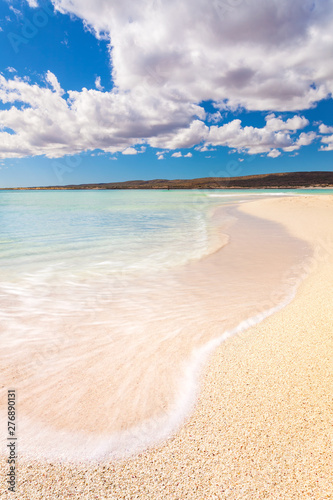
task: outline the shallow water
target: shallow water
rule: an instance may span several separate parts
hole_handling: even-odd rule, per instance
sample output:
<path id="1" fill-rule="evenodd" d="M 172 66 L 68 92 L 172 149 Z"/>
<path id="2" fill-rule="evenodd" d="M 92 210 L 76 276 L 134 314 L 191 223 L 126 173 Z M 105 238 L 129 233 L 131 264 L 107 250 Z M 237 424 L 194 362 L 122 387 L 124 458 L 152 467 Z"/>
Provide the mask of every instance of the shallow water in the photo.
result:
<path id="1" fill-rule="evenodd" d="M 233 333 L 277 309 L 290 299 L 302 273 L 301 261 L 311 252 L 305 244 L 289 236 L 279 225 L 238 213 L 237 203 L 270 194 L 261 192 L 113 191 L 28 192 L 0 193 L 2 225 L 0 262 L 3 274 L 0 290 L 1 309 L 2 375 L 4 389 L 11 387 L 17 389 L 21 454 L 26 455 L 83 460 L 125 456 L 164 438 L 177 427 L 188 414 L 195 400 L 198 372 L 209 350 Z"/>

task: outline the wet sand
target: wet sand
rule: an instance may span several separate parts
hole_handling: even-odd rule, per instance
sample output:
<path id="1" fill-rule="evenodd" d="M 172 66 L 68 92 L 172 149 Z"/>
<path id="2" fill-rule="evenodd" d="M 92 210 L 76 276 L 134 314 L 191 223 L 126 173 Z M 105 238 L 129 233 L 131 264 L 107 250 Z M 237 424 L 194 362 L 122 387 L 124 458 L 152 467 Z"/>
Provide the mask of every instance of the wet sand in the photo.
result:
<path id="1" fill-rule="evenodd" d="M 87 466 L 30 462 L 19 463 L 19 485 L 16 498 L 88 498 L 151 498 L 246 499 L 331 498 L 333 494 L 331 479 L 332 447 L 332 319 L 333 287 L 332 283 L 333 197 L 310 197 L 286 198 L 247 203 L 240 208 L 247 213 L 283 223 L 292 234 L 310 243 L 314 249 L 314 257 L 304 264 L 304 274 L 309 274 L 300 287 L 292 303 L 257 326 L 227 340 L 214 353 L 203 377 L 199 400 L 191 417 L 178 433 L 163 444 L 132 459 Z"/>

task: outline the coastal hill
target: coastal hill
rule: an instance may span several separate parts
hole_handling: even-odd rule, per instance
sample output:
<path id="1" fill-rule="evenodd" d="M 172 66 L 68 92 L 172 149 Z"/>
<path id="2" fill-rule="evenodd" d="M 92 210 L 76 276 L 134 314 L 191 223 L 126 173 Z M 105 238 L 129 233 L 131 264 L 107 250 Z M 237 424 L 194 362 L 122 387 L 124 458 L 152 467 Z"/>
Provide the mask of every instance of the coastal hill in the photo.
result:
<path id="1" fill-rule="evenodd" d="M 174 180 L 158 179 L 145 181 L 141 180 L 107 183 L 56 186 L 21 188 L 11 188 L 9 189 L 24 190 L 30 189 L 43 190 L 55 190 L 100 189 L 230 189 L 253 189 L 276 188 L 284 189 L 307 188 L 333 188 L 333 172 L 325 171 L 314 171 L 312 172 L 298 172 L 276 173 L 235 177 L 212 177 L 192 179 L 179 179 Z"/>

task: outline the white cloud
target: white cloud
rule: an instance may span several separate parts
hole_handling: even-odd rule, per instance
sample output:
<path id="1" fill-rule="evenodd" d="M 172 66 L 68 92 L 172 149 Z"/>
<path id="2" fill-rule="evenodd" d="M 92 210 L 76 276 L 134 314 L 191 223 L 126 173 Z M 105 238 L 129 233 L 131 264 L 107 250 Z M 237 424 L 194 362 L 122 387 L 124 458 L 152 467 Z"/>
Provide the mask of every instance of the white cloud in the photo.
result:
<path id="1" fill-rule="evenodd" d="M 325 144 L 326 144 L 326 146 L 322 146 L 320 147 L 320 151 L 333 151 L 333 135 L 329 135 L 331 136 L 325 136 L 321 138 L 321 142 Z"/>
<path id="2" fill-rule="evenodd" d="M 192 157 L 192 153 L 190 152 L 186 154 L 183 156 L 186 158 L 191 158 Z"/>
<path id="3" fill-rule="evenodd" d="M 331 0 L 316 1 L 312 0 L 247 0 L 238 5 L 228 2 L 200 0 L 184 0 L 180 3 L 175 0 L 165 2 L 150 0 L 129 0 L 125 2 L 111 2 L 107 0 L 52 0 L 57 10 L 78 15 L 96 34 L 109 33 L 112 45 L 111 55 L 114 69 L 113 75 L 116 85 L 121 89 L 146 88 L 168 97 L 197 102 L 210 99 L 219 102 L 219 108 L 243 106 L 247 109 L 281 111 L 307 109 L 315 102 L 328 96 L 333 89 L 333 74 L 327 62 L 332 44 L 332 29 L 333 5 Z M 221 4 L 228 7 L 222 15 Z"/>
<path id="4" fill-rule="evenodd" d="M 123 155 L 137 155 L 138 153 L 138 151 L 134 148 L 130 147 L 128 148 L 123 151 L 122 152 Z"/>
<path id="5" fill-rule="evenodd" d="M 284 148 L 284 151 L 291 152 L 300 149 L 300 147 L 309 145 L 316 139 L 317 135 L 315 132 L 309 132 L 307 133 L 301 133 L 299 137 L 295 142 L 294 144 L 288 147 Z"/>
<path id="6" fill-rule="evenodd" d="M 284 121 L 280 117 L 276 118 L 274 114 L 266 115 L 265 121 L 266 120 L 266 130 L 277 131 L 285 130 L 292 131 L 297 131 L 298 129 L 302 129 L 309 125 L 309 121 L 305 118 L 297 115 Z"/>
<path id="7" fill-rule="evenodd" d="M 218 111 L 214 113 L 209 113 L 207 116 L 207 121 L 214 123 L 218 123 L 222 118 L 221 112 L 219 111 Z"/>
<path id="8" fill-rule="evenodd" d="M 272 149 L 275 149 L 288 146 L 292 144 L 292 141 L 288 133 L 279 131 L 277 132 L 273 132 L 265 127 L 261 128 L 257 128 L 250 126 L 242 127 L 239 118 L 220 127 L 216 126 L 211 127 L 206 142 L 208 145 L 221 146 L 227 146 L 235 149 L 239 152 L 244 151 L 253 154 L 268 152 Z"/>
<path id="9" fill-rule="evenodd" d="M 314 141 L 317 136 L 318 135 L 314 132 L 309 132 L 307 133 L 301 133 L 299 137 L 296 142 L 298 146 L 306 146 L 310 145 Z"/>
<path id="10" fill-rule="evenodd" d="M 51 85 L 55 92 L 59 94 L 59 95 L 63 95 L 64 93 L 63 89 L 61 87 L 59 82 L 57 78 L 52 72 L 48 71 L 47 71 L 45 79 Z"/>
<path id="11" fill-rule="evenodd" d="M 104 89 L 104 88 L 101 84 L 101 77 L 99 76 L 97 76 L 95 80 L 95 86 L 97 90 L 103 91 Z"/>
<path id="12" fill-rule="evenodd" d="M 129 147 L 122 151 L 122 154 L 125 155 L 134 155 L 144 153 L 146 151 L 146 147 L 145 146 L 141 146 L 140 149 L 136 149 L 132 147 Z"/>
<path id="13" fill-rule="evenodd" d="M 182 157 L 182 153 L 180 152 L 176 152 L 174 153 L 170 156 L 177 158 L 178 158 Z"/>
<path id="14" fill-rule="evenodd" d="M 333 127 L 331 126 L 327 126 L 324 124 L 320 124 L 319 127 L 319 132 L 322 134 L 328 134 L 333 133 Z"/>
<path id="15" fill-rule="evenodd" d="M 299 137 L 292 138 L 290 132 L 298 128 L 302 128 L 308 124 L 307 120 L 301 117 L 295 116 L 285 121 L 272 115 L 266 116 L 266 123 L 265 127 L 257 128 L 250 126 L 242 127 L 241 122 L 239 118 L 221 126 L 212 126 L 210 129 L 206 139 L 205 145 L 210 146 L 227 146 L 234 149 L 239 152 L 246 152 L 249 154 L 256 154 L 267 153 L 271 157 L 276 157 L 280 155 L 279 149 L 286 151 L 293 151 L 307 145 L 311 144 L 316 137 L 316 133 L 312 132 L 306 133 L 301 133 Z"/>
<path id="16" fill-rule="evenodd" d="M 158 160 L 164 160 L 165 158 L 165 156 L 164 155 L 169 151 L 167 150 L 163 151 L 157 151 L 156 154 Z"/>
<path id="17" fill-rule="evenodd" d="M 14 130 L 14 134 L 0 133 L 0 157 L 34 155 L 53 157 L 97 149 L 112 153 L 126 150 L 147 144 L 154 148 L 171 150 L 201 146 L 203 152 L 210 146 L 226 146 L 243 152 L 275 155 L 274 151 L 291 151 L 307 145 L 314 140 L 313 136 L 297 134 L 309 124 L 307 118 L 297 115 L 284 121 L 279 112 L 309 109 L 319 100 L 329 97 L 333 91 L 333 72 L 329 63 L 333 38 L 333 0 L 246 0 L 241 3 L 200 0 L 165 1 L 155 0 L 128 0 L 124 2 L 111 2 L 107 0 L 51 0 L 57 11 L 77 16 L 97 37 L 106 37 L 110 42 L 110 54 L 114 89 L 104 93 L 98 76 L 95 81 L 96 89 L 84 89 L 80 92 L 69 90 L 67 99 L 56 76 L 48 70 L 46 80 L 53 90 L 29 83 L 16 77 L 12 80 L 0 79 L 0 99 L 13 105 L 10 110 L 0 110 L 0 126 Z M 222 119 L 221 110 L 239 109 L 267 111 L 265 128 L 243 127 L 238 119 L 219 127 L 213 124 Z M 210 100 L 217 111 L 207 114 L 199 103 L 204 100 Z M 37 7 L 36 0 L 27 0 L 30 6 Z M 206 117 L 213 125 L 208 127 L 203 121 Z"/>
<path id="18" fill-rule="evenodd" d="M 6 70 L 11 73 L 16 73 L 17 71 L 15 68 L 11 67 L 7 67 Z"/>
<path id="19" fill-rule="evenodd" d="M 144 152 L 143 144 L 160 141 L 164 149 L 166 142 L 175 143 L 188 142 L 198 129 L 196 123 L 188 129 L 184 128 L 200 110 L 198 106 L 186 103 L 170 103 L 164 100 L 157 100 L 153 96 L 121 93 L 117 92 L 102 92 L 95 90 L 69 91 L 67 99 L 62 96 L 60 84 L 52 73 L 48 72 L 47 79 L 54 91 L 34 85 L 17 77 L 9 81 L 0 74 L 0 100 L 5 103 L 25 103 L 21 110 L 14 105 L 9 110 L 0 110 L 0 127 L 12 129 L 16 134 L 0 135 L 0 157 L 19 157 L 31 155 L 45 155 L 49 157 L 57 157 L 67 154 L 74 154 L 84 151 L 98 149 L 112 153 L 125 150 L 136 145 L 142 146 L 137 152 Z"/>
<path id="20" fill-rule="evenodd" d="M 30 7 L 34 8 L 38 7 L 38 1 L 36 0 L 26 0 Z"/>
<path id="21" fill-rule="evenodd" d="M 219 127 L 215 126 L 207 127 L 200 119 L 195 119 L 195 115 L 199 113 L 197 106 L 185 103 L 172 106 L 166 101 L 158 101 L 153 97 L 83 89 L 81 92 L 68 91 L 69 98 L 65 99 L 59 82 L 53 73 L 47 72 L 46 79 L 54 90 L 39 87 L 16 77 L 12 80 L 7 80 L 0 74 L 0 100 L 11 103 L 22 102 L 28 105 L 19 109 L 13 106 L 8 110 L 0 110 L 0 123 L 2 128 L 12 129 L 15 133 L 11 134 L 4 132 L 0 133 L 0 158 L 43 154 L 49 157 L 57 157 L 67 154 L 75 154 L 82 151 L 98 149 L 111 153 L 122 151 L 125 155 L 145 152 L 145 143 L 153 147 L 170 149 L 189 148 L 199 144 L 202 151 L 208 151 L 213 146 L 225 146 L 251 154 L 269 153 L 274 149 L 293 151 L 311 143 L 317 135 L 313 132 L 300 134 L 299 138 L 292 138 L 290 132 L 307 125 L 307 120 L 296 115 L 285 121 L 270 114 L 266 119 L 266 124 L 264 128 L 242 127 L 240 120 L 234 120 Z M 134 149 L 135 144 L 142 147 Z M 169 105 L 168 115 L 165 109 Z"/>
<path id="22" fill-rule="evenodd" d="M 281 152 L 280 151 L 276 149 L 272 149 L 267 155 L 269 157 L 275 158 L 281 155 Z"/>
<path id="23" fill-rule="evenodd" d="M 201 152 L 214 151 L 216 151 L 216 148 L 214 148 L 210 147 L 210 148 L 205 145 L 201 146 L 199 146 L 195 147 L 195 150 L 197 150 Z"/>

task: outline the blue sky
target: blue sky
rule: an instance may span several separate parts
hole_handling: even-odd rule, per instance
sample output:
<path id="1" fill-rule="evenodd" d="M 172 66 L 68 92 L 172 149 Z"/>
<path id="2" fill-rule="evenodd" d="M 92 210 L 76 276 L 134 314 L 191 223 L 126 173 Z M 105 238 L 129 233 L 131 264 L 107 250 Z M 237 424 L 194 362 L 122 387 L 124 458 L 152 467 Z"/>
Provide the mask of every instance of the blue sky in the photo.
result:
<path id="1" fill-rule="evenodd" d="M 0 187 L 31 186 L 121 181 L 130 179 L 183 178 L 242 175 L 287 171 L 332 170 L 333 148 L 333 74 L 330 68 L 333 19 L 333 4 L 331 0 L 312 1 L 262 0 L 217 0 L 209 4 L 204 0 L 127 0 L 121 3 L 108 0 L 55 0 L 48 2 L 33 0 L 0 0 Z"/>

